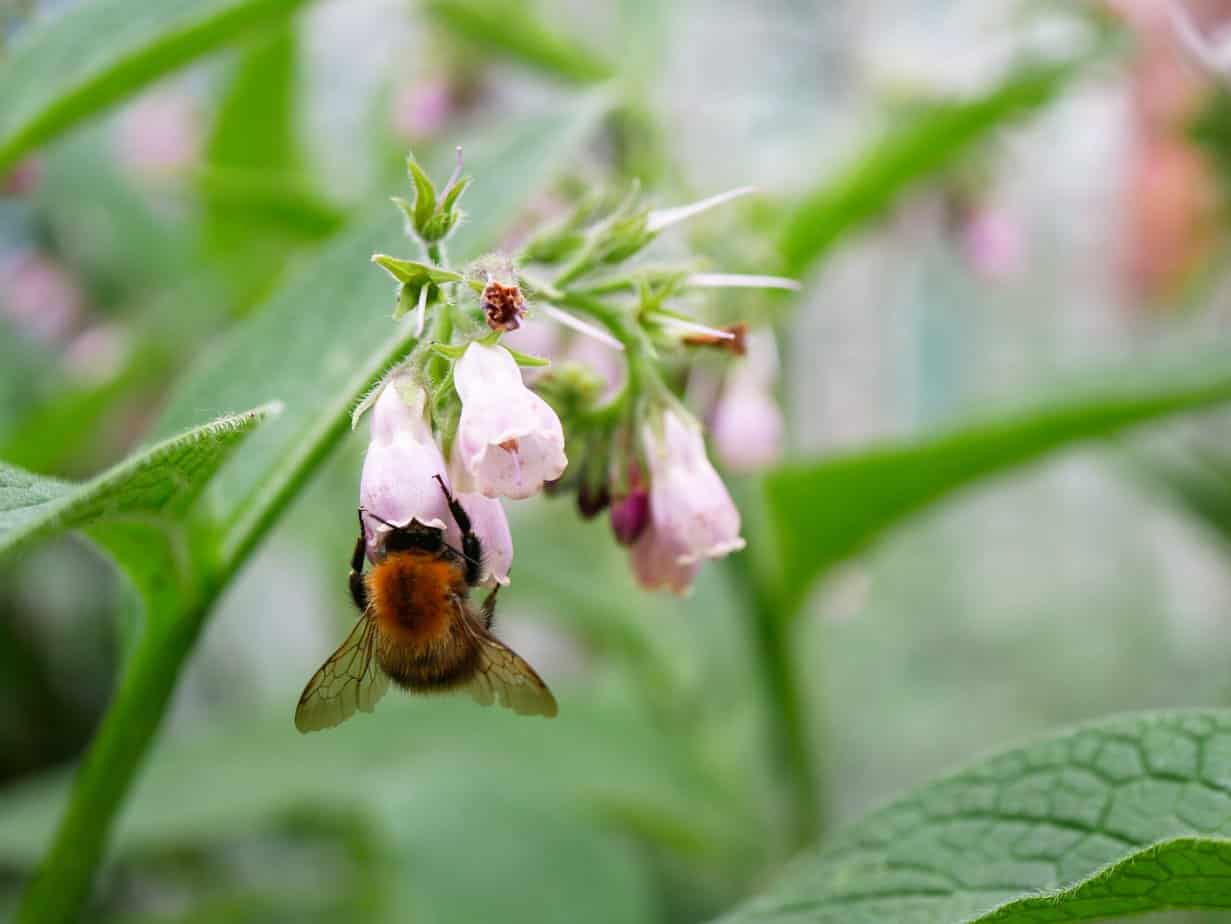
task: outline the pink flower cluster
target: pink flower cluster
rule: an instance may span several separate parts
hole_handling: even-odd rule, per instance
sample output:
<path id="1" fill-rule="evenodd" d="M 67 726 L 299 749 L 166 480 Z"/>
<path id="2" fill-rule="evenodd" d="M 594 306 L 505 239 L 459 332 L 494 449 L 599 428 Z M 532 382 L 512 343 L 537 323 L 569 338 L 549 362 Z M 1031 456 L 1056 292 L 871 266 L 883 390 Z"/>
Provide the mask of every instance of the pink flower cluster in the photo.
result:
<path id="1" fill-rule="evenodd" d="M 567 465 L 562 424 L 548 403 L 525 386 L 515 358 L 502 346 L 471 343 L 456 363 L 454 380 L 462 408 L 450 458 L 446 460 L 427 416 L 427 394 L 408 372 L 396 374 L 385 383 L 372 409 L 370 442 L 363 469 L 360 492 L 370 556 L 375 554 L 382 531 L 414 521 L 446 529 L 446 540 L 457 548 L 461 541 L 435 478 L 442 478 L 468 512 L 485 551 L 484 583 L 507 583 L 514 548 L 501 498 L 524 499 L 562 476 Z M 708 459 L 700 427 L 683 411 L 670 408 L 648 417 L 639 433 L 646 471 L 636 468 L 627 492 L 612 503 L 611 520 L 618 539 L 631 547 L 631 562 L 641 585 L 686 593 L 701 563 L 741 549 L 740 516 L 722 480 Z"/>
<path id="2" fill-rule="evenodd" d="M 460 548 L 460 537 L 435 478 L 439 476 L 449 486 L 469 515 L 484 550 L 484 583 L 506 584 L 514 550 L 507 519 L 499 498 L 527 498 L 541 490 L 544 482 L 560 477 L 567 465 L 561 423 L 544 401 L 524 386 L 515 360 L 503 347 L 470 344 L 455 368 L 455 383 L 462 402 L 461 419 L 448 465 L 434 435 L 426 413 L 427 393 L 406 373 L 393 376 L 384 385 L 372 409 L 371 436 L 360 484 L 360 504 L 371 516 L 364 520 L 370 558 L 375 554 L 378 536 L 391 525 L 404 526 L 412 520 L 446 529 L 446 542 Z"/>

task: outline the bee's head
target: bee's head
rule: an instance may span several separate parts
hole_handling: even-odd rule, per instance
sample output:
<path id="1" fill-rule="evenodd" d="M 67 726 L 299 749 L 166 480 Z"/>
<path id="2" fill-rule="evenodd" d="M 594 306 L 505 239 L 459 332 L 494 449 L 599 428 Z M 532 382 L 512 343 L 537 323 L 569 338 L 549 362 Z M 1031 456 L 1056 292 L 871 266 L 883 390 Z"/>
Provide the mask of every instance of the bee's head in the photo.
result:
<path id="1" fill-rule="evenodd" d="M 444 532 L 443 528 L 423 524 L 413 518 L 406 526 L 400 526 L 384 523 L 374 536 L 374 545 L 379 559 L 391 553 L 415 550 L 432 552 L 437 551 L 444 546 Z"/>

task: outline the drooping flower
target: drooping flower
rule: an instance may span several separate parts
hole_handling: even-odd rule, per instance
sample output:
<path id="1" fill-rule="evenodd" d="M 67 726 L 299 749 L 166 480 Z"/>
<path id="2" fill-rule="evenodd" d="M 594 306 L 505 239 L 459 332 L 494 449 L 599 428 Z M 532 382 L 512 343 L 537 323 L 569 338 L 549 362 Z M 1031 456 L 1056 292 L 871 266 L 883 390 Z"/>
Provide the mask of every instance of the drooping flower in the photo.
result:
<path id="1" fill-rule="evenodd" d="M 541 490 L 544 482 L 559 478 L 567 467 L 563 430 L 559 418 L 544 400 L 524 386 L 516 361 L 504 347 L 472 343 L 454 366 L 454 384 L 463 404 L 455 443 L 456 459 L 455 473 L 460 490 L 492 497 L 527 498 Z"/>
<path id="2" fill-rule="evenodd" d="M 445 528 L 452 523 L 445 496 L 435 477 L 447 478 L 445 462 L 425 414 L 426 394 L 409 375 L 399 375 L 386 383 L 376 401 L 371 413 L 371 438 L 361 475 L 360 502 L 367 515 L 364 519 L 369 559 L 375 561 L 379 553 L 379 539 L 391 526 L 406 526 L 413 519 L 426 526 Z"/>
<path id="3" fill-rule="evenodd" d="M 746 542 L 740 537 L 740 516 L 726 488 L 706 454 L 703 437 L 698 426 L 673 409 L 645 425 L 642 436 L 650 476 L 649 523 L 632 549 L 632 561 L 638 580 L 648 588 L 666 587 L 679 594 L 688 589 L 701 561 L 722 557 L 743 548 Z"/>

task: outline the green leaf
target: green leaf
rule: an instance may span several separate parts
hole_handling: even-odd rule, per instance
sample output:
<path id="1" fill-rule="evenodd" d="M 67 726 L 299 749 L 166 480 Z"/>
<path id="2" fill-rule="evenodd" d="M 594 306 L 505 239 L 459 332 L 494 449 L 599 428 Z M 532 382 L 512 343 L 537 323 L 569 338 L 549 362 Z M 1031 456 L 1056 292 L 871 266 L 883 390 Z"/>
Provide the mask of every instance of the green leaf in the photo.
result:
<path id="1" fill-rule="evenodd" d="M 547 75 L 570 83 L 587 84 L 602 82 L 614 76 L 614 68 L 594 51 L 586 48 L 574 38 L 560 35 L 535 18 L 529 4 L 509 2 L 505 0 L 426 0 L 424 10 L 443 28 L 494 56 L 511 59 Z"/>
<path id="2" fill-rule="evenodd" d="M 220 266 L 236 302 L 243 308 L 265 296 L 293 253 L 339 229 L 343 215 L 320 195 L 302 171 L 296 124 L 298 50 L 295 30 L 288 24 L 261 37 L 244 52 L 228 84 L 206 150 L 205 165 L 195 176 L 204 206 L 202 237 L 206 264 Z"/>
<path id="3" fill-rule="evenodd" d="M 936 105 L 884 139 L 841 174 L 805 197 L 788 215 L 778 243 L 785 276 L 799 276 L 821 259 L 842 236 L 884 213 L 904 191 L 917 182 L 940 171 L 995 130 L 1016 119 L 1033 112 L 1056 98 L 1080 70 L 1083 61 L 1032 66 L 1013 74 L 990 92 L 974 100 Z"/>
<path id="4" fill-rule="evenodd" d="M 766 486 L 789 602 L 797 605 L 814 579 L 842 560 L 862 550 L 881 533 L 921 509 L 978 480 L 1036 460 L 1050 452 L 1174 414 L 1204 408 L 1231 399 L 1231 347 L 1225 344 L 1203 353 L 1161 357 L 1130 363 L 1096 376 L 1086 376 L 997 415 L 986 414 L 945 431 L 818 460 L 785 465 L 769 475 Z M 789 605 L 781 610 L 785 619 L 795 608 Z"/>
<path id="5" fill-rule="evenodd" d="M 174 3 L 150 3 L 145 0 L 90 0 L 26 32 L 0 63 L 0 158 L 0 172 L 29 151 L 66 128 L 131 94 L 134 90 L 253 29 L 284 17 L 300 7 L 306 0 L 180 0 Z"/>
<path id="6" fill-rule="evenodd" d="M 809 922 L 815 924 L 893 921 L 902 924 L 1020 924 L 1090 920 L 1178 907 L 1231 907 L 1231 739 L 1231 712 L 1194 711 L 1126 716 L 1091 725 L 999 755 L 921 789 L 856 824 L 820 850 L 804 858 L 765 895 L 720 920 L 725 924 Z"/>
<path id="7" fill-rule="evenodd" d="M 0 554 L 50 534 L 112 520 L 139 519 L 179 520 L 199 495 L 210 478 L 255 427 L 276 408 L 267 406 L 239 415 L 224 417 L 157 444 L 137 454 L 87 482 L 79 484 L 43 478 L 0 462 Z"/>

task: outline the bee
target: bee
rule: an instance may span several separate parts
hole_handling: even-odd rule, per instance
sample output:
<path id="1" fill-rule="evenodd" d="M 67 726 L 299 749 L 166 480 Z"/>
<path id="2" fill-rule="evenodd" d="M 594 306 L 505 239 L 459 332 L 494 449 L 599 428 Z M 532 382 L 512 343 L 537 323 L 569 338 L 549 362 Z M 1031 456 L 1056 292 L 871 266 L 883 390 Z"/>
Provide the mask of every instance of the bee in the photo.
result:
<path id="1" fill-rule="evenodd" d="M 443 529 L 426 526 L 414 520 L 404 527 L 394 526 L 359 507 L 360 532 L 352 556 L 349 587 L 361 617 L 345 641 L 309 680 L 297 704 L 295 727 L 303 733 L 336 726 L 359 710 L 371 712 L 391 681 L 410 692 L 423 693 L 465 690 L 484 706 L 497 701 L 521 715 L 556 716 L 557 702 L 534 668 L 491 634 L 497 589 L 493 589 L 476 612 L 468 595 L 481 579 L 482 548 L 466 512 L 437 475 L 462 539 L 460 552 L 446 543 Z M 365 573 L 365 516 L 389 527 L 380 536 L 374 565 Z"/>

